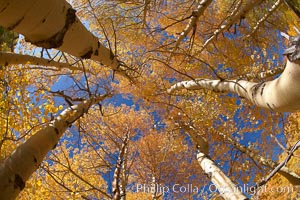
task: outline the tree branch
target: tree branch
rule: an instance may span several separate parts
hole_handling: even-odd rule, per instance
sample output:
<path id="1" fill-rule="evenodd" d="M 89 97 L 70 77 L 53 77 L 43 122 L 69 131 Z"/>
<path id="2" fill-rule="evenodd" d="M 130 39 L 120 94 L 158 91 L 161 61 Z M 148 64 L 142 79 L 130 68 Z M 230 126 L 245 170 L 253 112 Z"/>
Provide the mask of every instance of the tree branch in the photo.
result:
<path id="1" fill-rule="evenodd" d="M 284 167 L 291 158 L 293 154 L 300 146 L 300 139 L 291 149 L 288 155 L 285 160 L 280 163 L 270 174 L 259 183 L 256 186 L 256 188 L 260 187 L 265 184 L 278 172 Z M 298 185 L 300 185 L 299 180 L 297 184 Z"/>

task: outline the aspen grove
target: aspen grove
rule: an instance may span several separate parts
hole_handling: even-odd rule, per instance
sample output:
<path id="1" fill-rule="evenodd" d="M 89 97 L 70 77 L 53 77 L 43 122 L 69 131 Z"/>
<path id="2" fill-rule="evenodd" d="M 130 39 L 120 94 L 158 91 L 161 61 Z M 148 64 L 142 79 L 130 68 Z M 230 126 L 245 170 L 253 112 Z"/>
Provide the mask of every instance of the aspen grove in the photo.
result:
<path id="1" fill-rule="evenodd" d="M 118 200 L 153 199 L 219 199 L 232 200 L 255 199 L 298 199 L 300 184 L 299 151 L 300 133 L 300 0 L 199 0 L 195 1 L 141 0 L 126 1 L 114 0 L 0 0 L 0 200 L 21 199 L 111 199 Z"/>

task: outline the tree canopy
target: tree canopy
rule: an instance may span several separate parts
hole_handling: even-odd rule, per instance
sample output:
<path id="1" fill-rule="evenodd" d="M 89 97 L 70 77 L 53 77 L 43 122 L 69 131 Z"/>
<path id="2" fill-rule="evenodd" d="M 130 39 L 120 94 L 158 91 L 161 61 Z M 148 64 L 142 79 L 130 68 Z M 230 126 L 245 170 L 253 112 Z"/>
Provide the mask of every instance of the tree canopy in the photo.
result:
<path id="1" fill-rule="evenodd" d="M 245 199 L 249 198 L 270 199 L 299 199 L 300 172 L 297 152 L 299 136 L 300 84 L 300 16 L 298 0 L 209 0 L 189 1 L 145 0 L 122 1 L 72 0 L 16 1 L 0 0 L 0 199 L 157 199 Z"/>

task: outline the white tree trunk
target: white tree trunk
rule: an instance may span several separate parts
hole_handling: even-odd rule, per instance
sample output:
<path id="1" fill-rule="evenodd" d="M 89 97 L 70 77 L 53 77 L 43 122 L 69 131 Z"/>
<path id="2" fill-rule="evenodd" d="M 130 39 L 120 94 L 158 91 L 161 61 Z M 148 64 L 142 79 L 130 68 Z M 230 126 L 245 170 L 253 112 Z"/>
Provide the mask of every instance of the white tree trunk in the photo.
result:
<path id="1" fill-rule="evenodd" d="M 68 53 L 79 58 L 90 59 L 98 61 L 114 70 L 118 73 L 128 78 L 128 74 L 125 72 L 128 70 L 116 57 L 111 50 L 102 45 L 94 35 L 88 31 L 76 16 L 75 11 L 65 0 L 45 0 L 41 1 L 35 0 L 0 0 L 0 25 L 8 29 L 24 35 L 26 40 L 37 46 L 47 48 L 55 48 Z"/>
<path id="2" fill-rule="evenodd" d="M 277 66 L 276 68 L 264 71 L 261 72 L 257 74 L 258 73 L 250 73 L 243 75 L 240 76 L 239 79 L 245 79 L 249 81 L 251 80 L 258 79 L 260 80 L 270 78 L 280 74 L 284 71 L 285 67 L 285 65 L 279 65 L 281 66 Z"/>
<path id="3" fill-rule="evenodd" d="M 152 200 L 159 200 L 160 198 L 163 194 L 161 192 L 160 194 L 158 190 L 157 192 L 158 186 L 159 184 L 157 183 L 155 175 L 153 173 L 152 177 L 151 186 L 151 192 Z"/>
<path id="4" fill-rule="evenodd" d="M 202 134 L 198 134 L 196 128 L 190 125 L 181 124 L 181 128 L 183 128 L 190 136 L 192 140 L 194 145 L 196 145 L 197 149 L 197 159 L 201 168 L 202 168 L 205 173 L 211 180 L 215 187 L 225 200 L 240 200 L 247 199 L 247 198 L 239 189 L 222 171 L 208 156 L 209 147 L 208 144 L 207 140 L 200 135 Z"/>
<path id="5" fill-rule="evenodd" d="M 250 33 L 245 37 L 249 37 L 251 36 L 257 31 L 261 24 L 263 24 L 273 13 L 276 9 L 278 9 L 283 2 L 285 0 L 277 0 L 264 16 L 258 21 L 253 29 L 252 29 L 251 33 Z"/>
<path id="6" fill-rule="evenodd" d="M 64 69 L 75 70 L 84 71 L 83 68 L 78 67 L 70 65 L 71 64 L 65 63 L 57 62 L 53 60 L 49 60 L 44 58 L 34 57 L 36 56 L 25 55 L 12 53 L 0 52 L 0 65 L 8 66 L 9 65 L 20 64 L 24 65 L 28 64 L 32 65 L 51 66 L 55 67 L 57 71 L 58 70 Z M 88 71 L 88 69 L 85 70 Z"/>
<path id="7" fill-rule="evenodd" d="M 180 35 L 176 41 L 174 48 L 174 50 L 176 50 L 180 43 L 189 33 L 193 28 L 196 28 L 199 17 L 203 14 L 207 7 L 211 4 L 212 0 L 202 0 L 199 4 L 197 8 L 197 10 L 193 11 L 192 16 L 190 19 L 189 23 L 186 27 L 180 34 Z"/>
<path id="8" fill-rule="evenodd" d="M 127 177 L 122 177 L 122 173 L 124 169 L 124 163 L 126 159 L 126 152 L 128 147 L 129 137 L 129 131 L 128 131 L 122 141 L 121 147 L 119 151 L 119 155 L 117 160 L 116 167 L 114 172 L 112 184 L 113 200 L 119 200 L 124 199 L 124 198 L 126 194 L 126 185 L 122 185 L 122 179 L 123 179 Z"/>
<path id="9" fill-rule="evenodd" d="M 190 81 L 184 81 L 177 83 L 170 87 L 167 91 L 168 93 L 172 93 L 177 90 L 184 89 L 192 90 L 207 89 L 212 90 L 218 92 L 230 92 L 238 94 L 239 96 L 247 99 L 257 106 L 275 111 L 282 112 L 291 112 L 296 111 L 300 109 L 300 66 L 299 61 L 292 62 L 288 60 L 285 69 L 279 78 L 275 79 L 275 80 L 259 83 L 252 82 L 243 80 L 221 80 L 199 79 L 194 80 Z"/>
<path id="10" fill-rule="evenodd" d="M 210 154 L 209 153 L 209 145 L 207 139 L 203 137 L 195 127 L 189 124 L 180 123 L 180 128 L 184 130 L 190 136 L 193 143 L 196 147 L 198 149 L 203 153 L 206 155 Z"/>
<path id="11" fill-rule="evenodd" d="M 244 1 L 239 1 L 223 24 L 216 30 L 214 32 L 212 36 L 206 40 L 199 52 L 196 53 L 201 53 L 218 35 L 228 29 L 235 23 L 243 18 L 256 6 L 263 2 L 263 0 L 249 0 L 245 3 L 242 2 Z"/>
<path id="12" fill-rule="evenodd" d="M 226 200 L 242 200 L 247 199 L 247 198 L 235 184 L 230 180 L 214 162 L 206 155 L 200 151 L 198 151 L 197 155 L 197 159 L 201 167 L 211 180 L 215 187 L 223 198 Z"/>
<path id="13" fill-rule="evenodd" d="M 52 121 L 44 128 L 43 128 L 33 135 L 25 142 L 18 147 L 4 162 L 0 164 L 0 199 L 6 200 L 15 199 L 20 192 L 25 186 L 26 181 L 28 180 L 31 175 L 39 166 L 45 157 L 47 153 L 55 147 L 59 140 L 59 139 L 65 131 L 71 124 L 85 114 L 91 106 L 101 101 L 111 95 L 102 95 L 104 96 L 93 97 L 78 104 L 64 110 L 57 118 Z"/>

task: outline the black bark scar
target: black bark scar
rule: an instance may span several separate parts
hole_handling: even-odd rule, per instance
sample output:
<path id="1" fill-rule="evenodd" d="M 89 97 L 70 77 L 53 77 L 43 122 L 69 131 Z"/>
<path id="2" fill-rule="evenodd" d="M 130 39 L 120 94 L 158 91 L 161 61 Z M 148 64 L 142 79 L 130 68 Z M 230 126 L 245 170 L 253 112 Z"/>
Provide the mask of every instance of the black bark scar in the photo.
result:
<path id="1" fill-rule="evenodd" d="M 59 130 L 55 127 L 54 126 L 55 133 L 58 135 L 59 134 Z"/>
<path id="2" fill-rule="evenodd" d="M 110 59 L 113 60 L 115 56 L 111 50 L 110 53 Z"/>
<path id="3" fill-rule="evenodd" d="M 207 174 L 206 172 L 207 177 L 211 179 L 212 175 L 212 172 L 208 172 Z"/>
<path id="4" fill-rule="evenodd" d="M 8 1 L 4 7 L 3 5 L 3 8 L 0 12 L 1 13 L 6 10 L 10 3 Z"/>
<path id="5" fill-rule="evenodd" d="M 266 103 L 267 106 L 272 112 L 273 110 L 269 103 Z"/>
<path id="6" fill-rule="evenodd" d="M 264 83 L 261 88 L 261 97 L 263 94 L 266 83 Z"/>
<path id="7" fill-rule="evenodd" d="M 23 190 L 25 186 L 25 183 L 20 175 L 16 174 L 15 173 L 14 188 L 15 189 L 20 188 L 20 190 Z"/>
<path id="8" fill-rule="evenodd" d="M 24 17 L 22 17 L 22 18 L 18 20 L 15 24 L 7 28 L 9 30 L 13 30 L 23 21 Z"/>
<path id="9" fill-rule="evenodd" d="M 90 59 L 93 53 L 93 51 L 91 48 L 88 52 L 81 56 L 79 56 L 83 59 Z"/>
<path id="10" fill-rule="evenodd" d="M 72 8 L 69 8 L 67 11 L 66 15 L 65 24 L 63 28 L 61 30 L 51 37 L 45 40 L 39 41 L 35 41 L 25 40 L 30 42 L 32 42 L 31 43 L 41 47 L 48 48 L 46 49 L 52 48 L 56 48 L 60 47 L 63 43 L 63 41 L 65 34 L 68 30 L 70 26 L 74 23 L 76 19 L 76 15 L 75 14 L 76 12 L 77 11 Z"/>
<path id="11" fill-rule="evenodd" d="M 253 86 L 252 98 L 255 99 L 255 97 L 259 89 L 262 84 L 263 83 L 258 83 Z"/>

